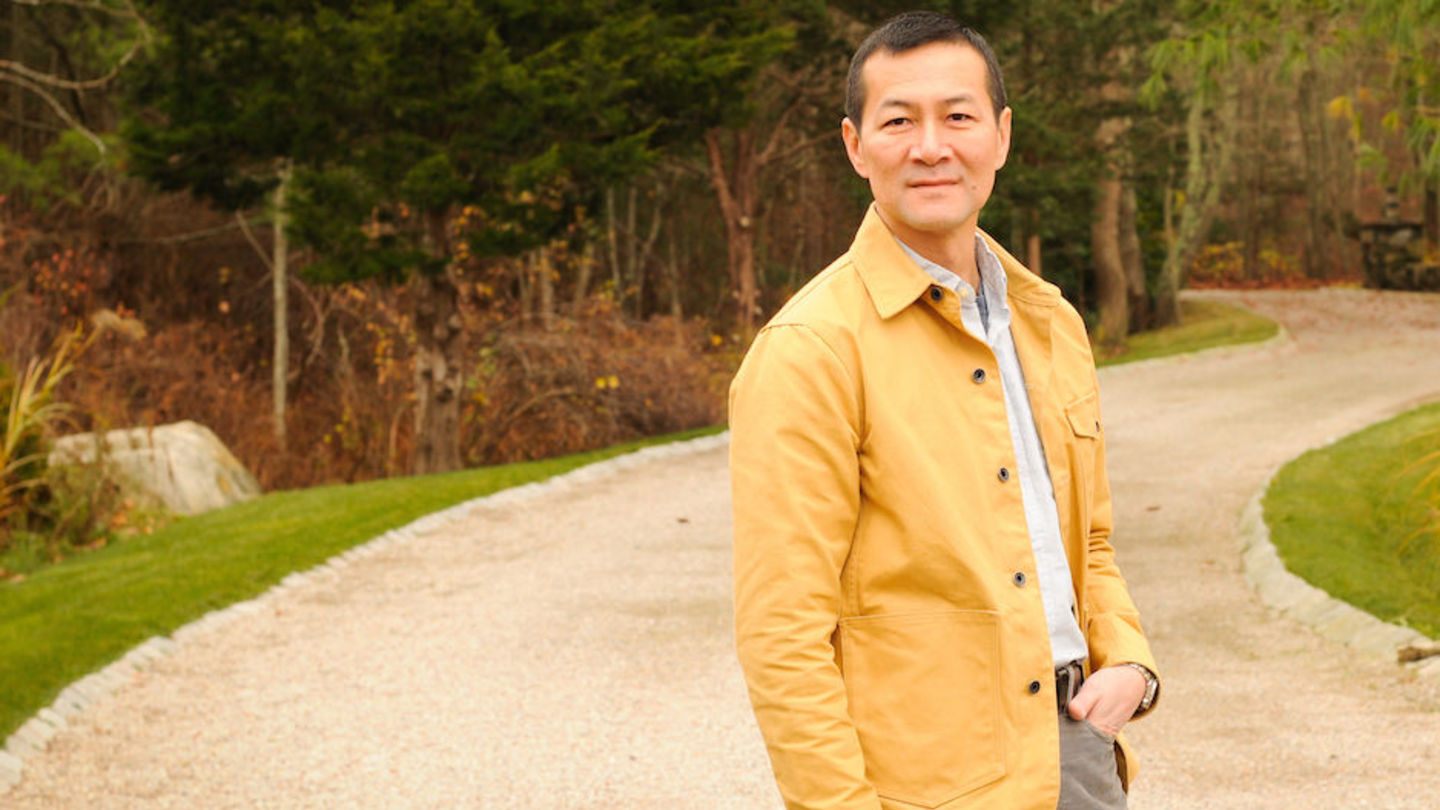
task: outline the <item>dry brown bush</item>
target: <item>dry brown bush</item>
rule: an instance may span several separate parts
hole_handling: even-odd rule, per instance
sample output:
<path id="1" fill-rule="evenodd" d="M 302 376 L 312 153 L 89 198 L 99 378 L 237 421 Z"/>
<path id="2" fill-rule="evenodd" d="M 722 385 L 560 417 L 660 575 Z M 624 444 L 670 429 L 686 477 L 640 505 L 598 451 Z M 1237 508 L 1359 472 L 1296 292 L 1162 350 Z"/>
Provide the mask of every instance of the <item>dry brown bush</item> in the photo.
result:
<path id="1" fill-rule="evenodd" d="M 575 452 L 641 437 L 719 423 L 723 417 L 725 387 L 733 369 L 734 353 L 715 346 L 703 322 L 657 317 L 640 324 L 624 320 L 604 299 L 596 299 L 579 317 L 560 321 L 553 330 L 505 331 L 478 352 L 466 405 L 464 448 L 469 462 L 491 464 Z"/>
<path id="2" fill-rule="evenodd" d="M 73 430 L 107 430 L 191 419 L 210 427 L 269 490 L 407 474 L 412 450 L 414 336 L 409 288 L 369 283 L 325 287 L 292 280 L 289 318 L 291 334 L 285 447 L 274 438 L 271 411 L 271 306 L 268 274 L 232 218 L 178 195 L 154 195 L 127 184 L 118 187 L 127 204 L 35 221 L 18 219 L 13 206 L 0 206 L 0 289 L 13 291 L 0 302 L 0 359 L 18 367 L 60 334 L 105 308 L 143 322 L 148 334 L 138 339 L 117 333 L 98 335 L 59 393 L 73 408 Z M 659 317 L 641 323 L 621 312 L 606 289 L 577 305 L 566 290 L 565 304 L 544 329 L 519 292 L 520 264 L 494 262 L 467 268 L 462 293 L 468 364 L 461 439 L 467 464 L 494 464 L 580 451 L 648 435 L 716 423 L 723 418 L 724 388 L 739 354 L 730 342 L 713 337 L 702 322 Z"/>

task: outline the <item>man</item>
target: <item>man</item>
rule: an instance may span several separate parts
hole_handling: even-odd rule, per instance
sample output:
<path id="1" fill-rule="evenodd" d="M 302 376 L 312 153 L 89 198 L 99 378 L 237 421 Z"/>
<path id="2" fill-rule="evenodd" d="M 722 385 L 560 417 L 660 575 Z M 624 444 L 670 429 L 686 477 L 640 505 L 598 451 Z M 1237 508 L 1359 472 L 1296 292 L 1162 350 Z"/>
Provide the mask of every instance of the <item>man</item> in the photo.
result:
<path id="1" fill-rule="evenodd" d="M 1149 709 L 1158 691 L 1155 666 L 1109 542 L 1111 512 L 1095 371 L 1082 320 L 1054 286 L 1033 275 L 977 229 L 978 215 L 1009 152 L 1011 118 L 998 65 L 983 38 L 941 14 L 910 13 L 887 22 L 863 43 L 852 60 L 842 134 L 852 166 L 869 182 L 875 200 L 849 251 L 797 293 L 758 335 L 731 388 L 731 459 L 735 538 L 736 641 L 757 718 L 786 807 L 811 809 L 948 808 L 1122 808 L 1133 763 L 1119 730 L 1132 717 Z"/>

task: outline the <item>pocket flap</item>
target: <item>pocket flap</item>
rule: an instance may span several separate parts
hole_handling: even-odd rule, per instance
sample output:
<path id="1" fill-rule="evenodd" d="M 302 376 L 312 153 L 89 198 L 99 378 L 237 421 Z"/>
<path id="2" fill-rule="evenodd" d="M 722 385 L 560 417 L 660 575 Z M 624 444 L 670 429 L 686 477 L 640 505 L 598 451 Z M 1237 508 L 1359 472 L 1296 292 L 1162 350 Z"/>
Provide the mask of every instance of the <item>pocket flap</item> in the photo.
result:
<path id="1" fill-rule="evenodd" d="M 1075 435 L 1090 438 L 1099 438 L 1101 431 L 1101 426 L 1098 403 L 1098 391 L 1092 391 L 1066 406 L 1065 410 L 1067 418 Z"/>

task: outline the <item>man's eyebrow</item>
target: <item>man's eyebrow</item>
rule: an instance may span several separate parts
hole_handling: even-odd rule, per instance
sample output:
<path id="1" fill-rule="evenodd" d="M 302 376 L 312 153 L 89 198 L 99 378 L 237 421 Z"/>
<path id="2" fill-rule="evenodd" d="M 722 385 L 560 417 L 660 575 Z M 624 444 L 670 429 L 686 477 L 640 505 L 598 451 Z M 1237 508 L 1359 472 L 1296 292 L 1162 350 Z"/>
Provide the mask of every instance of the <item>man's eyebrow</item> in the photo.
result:
<path id="1" fill-rule="evenodd" d="M 876 109 L 897 108 L 905 110 L 917 109 L 920 105 L 915 102 L 901 98 L 884 98 L 879 103 Z M 941 105 L 946 106 L 967 103 L 974 103 L 978 100 L 975 94 L 964 92 L 941 100 Z"/>
<path id="2" fill-rule="evenodd" d="M 906 110 L 916 109 L 919 106 L 913 102 L 904 99 L 892 98 L 886 98 L 881 100 L 878 105 L 878 109 L 891 108 L 898 108 Z"/>

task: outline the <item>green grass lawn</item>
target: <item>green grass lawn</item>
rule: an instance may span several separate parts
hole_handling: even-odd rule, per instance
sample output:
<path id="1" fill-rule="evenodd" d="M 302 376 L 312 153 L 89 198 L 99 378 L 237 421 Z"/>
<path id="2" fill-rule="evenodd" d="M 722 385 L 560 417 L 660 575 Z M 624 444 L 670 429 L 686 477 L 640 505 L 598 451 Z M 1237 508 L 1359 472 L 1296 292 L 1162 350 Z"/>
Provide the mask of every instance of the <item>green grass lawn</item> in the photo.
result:
<path id="1" fill-rule="evenodd" d="M 586 464 L 654 444 L 717 433 L 718 427 L 645 440 L 562 458 L 441 474 L 274 493 L 228 508 L 177 521 L 149 536 L 137 536 L 38 571 L 22 581 L 0 584 L 0 742 L 43 706 L 49 705 L 63 687 L 118 658 L 150 636 L 165 635 L 206 613 L 257 596 L 293 572 L 308 569 L 379 534 L 468 499 L 560 474 Z"/>
<path id="2" fill-rule="evenodd" d="M 1116 350 L 1095 349 L 1098 365 L 1113 365 L 1202 350 L 1219 346 L 1259 342 L 1277 335 L 1280 328 L 1276 322 L 1238 307 L 1215 302 L 1187 300 L 1181 302 L 1181 322 L 1175 325 L 1132 335 Z"/>
<path id="3" fill-rule="evenodd" d="M 1440 469 L 1440 456 L 1422 463 L 1426 454 L 1440 453 L 1440 403 L 1434 403 L 1353 434 L 1332 445 L 1307 453 L 1280 469 L 1264 500 L 1264 515 L 1273 540 L 1288 569 L 1315 586 L 1386 621 L 1408 625 L 1431 637 L 1440 636 L 1440 535 L 1423 529 L 1438 526 L 1440 501 L 1426 499 L 1419 485 L 1427 472 Z"/>

